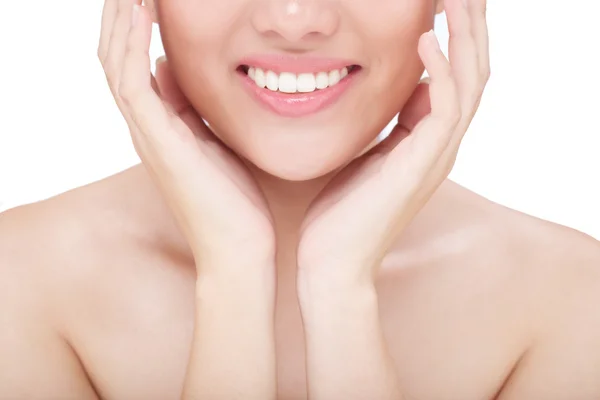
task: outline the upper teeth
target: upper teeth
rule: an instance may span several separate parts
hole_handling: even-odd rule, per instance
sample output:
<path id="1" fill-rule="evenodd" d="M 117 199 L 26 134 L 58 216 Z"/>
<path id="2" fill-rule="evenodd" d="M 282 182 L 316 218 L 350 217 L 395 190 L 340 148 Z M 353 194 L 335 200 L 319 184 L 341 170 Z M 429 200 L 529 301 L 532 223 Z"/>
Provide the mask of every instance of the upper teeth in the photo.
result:
<path id="1" fill-rule="evenodd" d="M 287 72 L 283 72 L 279 74 L 272 71 L 264 71 L 263 69 L 255 67 L 249 67 L 247 74 L 259 87 L 268 89 L 272 91 L 278 91 L 286 93 L 294 93 L 298 92 L 305 93 L 312 92 L 318 89 L 324 89 L 335 85 L 348 75 L 349 72 L 347 67 L 337 70 L 333 70 L 329 72 L 307 73 L 296 74 Z"/>

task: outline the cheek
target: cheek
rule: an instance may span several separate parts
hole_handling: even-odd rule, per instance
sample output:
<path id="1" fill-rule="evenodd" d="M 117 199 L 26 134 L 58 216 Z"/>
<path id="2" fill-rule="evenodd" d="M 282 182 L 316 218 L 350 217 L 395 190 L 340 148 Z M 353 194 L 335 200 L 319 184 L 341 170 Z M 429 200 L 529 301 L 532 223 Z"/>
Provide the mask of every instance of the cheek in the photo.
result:
<path id="1" fill-rule="evenodd" d="M 433 0 L 380 0 L 390 7 L 377 7 L 372 11 L 363 10 L 371 23 L 365 31 L 368 38 L 368 47 L 369 57 L 372 61 L 372 68 L 376 73 L 374 84 L 377 96 L 381 99 L 386 99 L 397 107 L 405 101 L 406 93 L 410 94 L 423 72 L 423 66 L 417 51 L 419 38 L 425 32 L 433 28 L 435 13 Z"/>
<path id="2" fill-rule="evenodd" d="M 227 42 L 236 26 L 234 21 L 240 14 L 240 8 L 233 7 L 231 2 L 240 0 L 224 0 L 220 1 L 214 0 L 207 1 L 185 0 L 163 0 L 158 8 L 159 24 L 164 47 L 168 57 L 170 52 L 177 59 L 185 57 L 190 61 L 209 55 L 220 55 L 227 49 L 223 44 Z"/>
<path id="3" fill-rule="evenodd" d="M 158 10 L 161 37 L 166 55 L 175 77 L 181 83 L 181 89 L 198 111 L 207 115 L 214 115 L 213 109 L 218 110 L 227 109 L 215 103 L 214 99 L 221 99 L 219 88 L 225 87 L 223 80 L 223 70 L 228 65 L 223 65 L 224 53 L 229 49 L 222 44 L 228 43 L 228 34 L 227 27 L 231 26 L 232 13 L 221 9 L 219 5 L 228 1 L 211 1 L 210 7 L 203 9 L 202 5 L 206 1 L 180 0 L 162 1 L 162 5 Z"/>

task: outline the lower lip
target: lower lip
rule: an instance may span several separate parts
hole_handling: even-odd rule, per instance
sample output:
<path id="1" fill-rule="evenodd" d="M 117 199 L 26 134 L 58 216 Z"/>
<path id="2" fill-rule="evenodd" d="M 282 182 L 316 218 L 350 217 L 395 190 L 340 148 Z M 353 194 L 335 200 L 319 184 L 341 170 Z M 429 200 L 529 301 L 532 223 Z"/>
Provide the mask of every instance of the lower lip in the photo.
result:
<path id="1" fill-rule="evenodd" d="M 302 117 L 319 112 L 332 105 L 338 101 L 356 79 L 356 75 L 361 72 L 360 67 L 350 73 L 334 86 L 308 93 L 297 93 L 289 94 L 258 87 L 252 79 L 244 71 L 238 71 L 244 85 L 259 102 L 275 113 L 281 116 L 295 118 Z"/>

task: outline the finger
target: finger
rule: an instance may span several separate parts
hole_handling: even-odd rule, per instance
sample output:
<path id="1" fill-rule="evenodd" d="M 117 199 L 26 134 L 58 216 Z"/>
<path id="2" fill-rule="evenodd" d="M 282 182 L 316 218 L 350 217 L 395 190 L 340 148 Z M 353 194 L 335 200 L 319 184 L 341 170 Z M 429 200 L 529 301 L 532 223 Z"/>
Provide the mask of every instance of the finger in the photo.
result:
<path id="1" fill-rule="evenodd" d="M 101 30 L 98 48 L 98 56 L 101 62 L 103 63 L 106 57 L 114 23 L 118 8 L 118 0 L 105 0 L 102 13 L 101 24 Z"/>
<path id="2" fill-rule="evenodd" d="M 399 115 L 397 123 L 388 136 L 378 145 L 373 148 L 373 153 L 381 153 L 386 154 L 393 150 L 400 142 L 406 138 L 418 123 L 420 121 L 431 112 L 431 107 L 429 97 L 429 79 L 419 82 L 411 96 L 402 109 Z"/>
<path id="3" fill-rule="evenodd" d="M 163 169 L 169 170 L 176 163 L 180 164 L 184 162 L 183 158 L 173 157 L 169 155 L 180 154 L 184 151 L 188 151 L 190 146 L 197 146 L 198 142 L 188 127 L 175 115 L 169 112 L 158 95 L 151 86 L 152 75 L 150 71 L 150 61 L 149 52 L 152 24 L 148 10 L 144 7 L 138 7 L 136 22 L 131 28 L 128 39 L 118 94 L 124 106 L 126 113 L 134 124 L 136 129 L 131 134 L 137 134 L 138 143 L 145 148 L 141 151 L 146 153 L 154 160 L 160 160 Z M 166 162 L 165 157 L 170 157 L 170 161 Z"/>
<path id="4" fill-rule="evenodd" d="M 430 79 L 429 88 L 429 96 L 431 111 L 429 115 L 425 118 L 434 122 L 438 127 L 430 131 L 425 131 L 420 135 L 424 140 L 431 141 L 436 144 L 435 148 L 441 151 L 447 144 L 457 125 L 460 120 L 462 112 L 458 89 L 452 67 L 440 47 L 438 40 L 434 33 L 431 31 L 422 36 L 419 42 L 419 54 L 428 73 Z M 420 140 L 418 137 L 414 140 Z"/>
<path id="5" fill-rule="evenodd" d="M 488 24 L 487 26 L 486 16 L 487 0 L 471 0 L 469 9 L 470 11 L 473 36 L 475 40 L 479 59 L 479 67 L 480 73 L 485 81 L 489 80 L 490 72 L 489 41 Z"/>
<path id="6" fill-rule="evenodd" d="M 212 134 L 209 129 L 193 107 L 181 89 L 175 78 L 168 62 L 164 56 L 157 59 L 156 68 L 156 83 L 161 97 L 168 106 L 172 112 L 180 117 L 198 138 L 207 141 L 215 141 L 216 138 Z"/>
<path id="7" fill-rule="evenodd" d="M 170 129 L 170 118 L 163 104 L 158 95 L 152 88 L 152 76 L 150 69 L 149 49 L 150 45 L 150 27 L 145 16 L 146 12 L 144 8 L 136 5 L 133 10 L 135 22 L 131 24 L 124 51 L 124 55 L 118 89 L 118 95 L 141 132 L 155 131 L 160 132 Z"/>
<path id="8" fill-rule="evenodd" d="M 156 60 L 156 71 L 155 75 L 158 88 L 161 98 L 171 106 L 175 113 L 179 114 L 185 111 L 190 105 L 189 101 L 182 92 L 172 73 L 169 65 L 164 56 L 163 56 Z"/>
<path id="9" fill-rule="evenodd" d="M 468 125 L 472 116 L 476 104 L 481 94 L 478 52 L 471 28 L 471 18 L 467 3 L 473 0 L 445 0 L 445 8 L 448 21 L 449 39 L 449 59 L 458 87 L 462 109 L 464 113 L 464 121 L 463 125 Z"/>
<path id="10" fill-rule="evenodd" d="M 426 80 L 419 83 L 410 98 L 400 112 L 398 119 L 398 124 L 408 131 L 412 131 L 418 123 L 422 119 L 431 112 L 431 106 L 429 96 L 429 79 Z"/>
<path id="11" fill-rule="evenodd" d="M 128 36 L 131 25 L 132 12 L 133 8 L 133 4 L 140 4 L 142 0 L 118 0 L 118 10 L 116 15 L 114 24 L 109 41 L 109 49 L 104 64 L 104 69 L 112 91 L 116 90 L 120 84 L 121 69 L 126 49 Z"/>
<path id="12" fill-rule="evenodd" d="M 419 42 L 419 54 L 430 77 L 429 90 L 429 96 L 431 107 L 430 114 L 420 120 L 412 131 L 410 136 L 400 143 L 390 154 L 387 163 L 391 174 L 397 174 L 403 167 L 408 156 L 415 161 L 411 165 L 415 174 L 414 178 L 417 179 L 429 171 L 448 146 L 461 117 L 461 108 L 458 95 L 457 86 L 454 79 L 451 66 L 441 50 L 435 34 L 431 31 L 422 35 Z M 405 131 L 399 124 L 399 132 Z"/>

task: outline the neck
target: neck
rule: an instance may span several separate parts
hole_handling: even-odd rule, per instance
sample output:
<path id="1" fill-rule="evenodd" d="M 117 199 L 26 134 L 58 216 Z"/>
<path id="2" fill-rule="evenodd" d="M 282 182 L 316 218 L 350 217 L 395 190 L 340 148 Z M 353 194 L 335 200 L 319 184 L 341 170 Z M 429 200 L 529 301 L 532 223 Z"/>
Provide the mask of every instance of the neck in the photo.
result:
<path id="1" fill-rule="evenodd" d="M 347 164 L 340 167 L 322 176 L 306 181 L 290 181 L 279 178 L 268 173 L 260 169 L 250 162 L 243 159 L 243 161 L 254 177 L 257 183 L 264 193 L 267 202 L 270 208 L 276 225 L 276 229 L 282 228 L 296 231 L 300 226 L 305 213 L 309 206 L 322 190 L 333 178 L 338 172 L 347 166 L 353 160 L 349 160 Z M 354 159 L 361 156 L 380 142 L 377 136 L 369 145 L 353 158 Z"/>
<path id="2" fill-rule="evenodd" d="M 290 181 L 279 178 L 269 174 L 250 163 L 247 163 L 250 170 L 259 186 L 263 192 L 272 214 L 278 233 L 282 231 L 295 231 L 299 228 L 306 211 L 315 198 L 334 176 L 338 172 L 336 170 L 314 179 L 305 181 Z"/>

